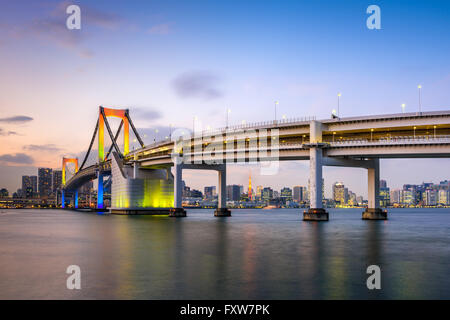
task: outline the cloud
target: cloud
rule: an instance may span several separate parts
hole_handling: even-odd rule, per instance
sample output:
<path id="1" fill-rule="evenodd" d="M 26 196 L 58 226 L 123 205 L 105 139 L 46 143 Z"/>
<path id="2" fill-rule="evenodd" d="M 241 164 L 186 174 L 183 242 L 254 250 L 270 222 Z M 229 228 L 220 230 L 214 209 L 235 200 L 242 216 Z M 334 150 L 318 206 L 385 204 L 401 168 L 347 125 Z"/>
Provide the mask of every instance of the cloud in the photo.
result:
<path id="1" fill-rule="evenodd" d="M 74 3 L 70 1 L 63 1 L 55 6 L 53 5 L 47 9 L 47 15 L 33 20 L 24 26 L 18 27 L 12 25 L 8 28 L 14 31 L 9 32 L 14 39 L 28 37 L 34 38 L 74 52 L 84 58 L 90 58 L 94 55 L 92 51 L 84 47 L 83 41 L 89 33 L 92 27 L 98 27 L 104 29 L 113 29 L 117 28 L 123 19 L 116 14 L 99 10 L 95 8 L 84 4 L 80 5 L 81 13 L 81 30 L 69 30 L 66 26 L 66 20 L 68 16 L 66 12 L 67 7 Z"/>
<path id="2" fill-rule="evenodd" d="M 148 31 L 149 34 L 166 35 L 172 32 L 172 27 L 173 23 L 162 23 L 164 24 L 160 24 L 152 26 Z"/>
<path id="3" fill-rule="evenodd" d="M 23 153 L 18 153 L 14 154 L 8 154 L 0 155 L 0 162 L 1 162 L 12 164 L 33 164 L 34 162 L 33 158 Z"/>
<path id="4" fill-rule="evenodd" d="M 16 116 L 4 118 L 0 118 L 0 122 L 11 123 L 23 123 L 28 122 L 33 120 L 33 118 L 32 117 L 24 116 L 20 115 L 22 116 Z"/>
<path id="5" fill-rule="evenodd" d="M 180 97 L 185 98 L 198 97 L 207 100 L 215 99 L 220 97 L 224 94 L 216 87 L 220 82 L 219 77 L 209 72 L 201 71 L 195 71 L 182 74 L 176 78 L 173 82 L 173 86 L 175 91 Z"/>
<path id="6" fill-rule="evenodd" d="M 138 120 L 153 121 L 162 118 L 162 115 L 160 111 L 154 109 L 148 108 L 140 107 L 138 108 L 134 108 L 130 109 L 130 115 L 132 119 L 133 120 L 135 120 L 140 121 Z"/>
<path id="7" fill-rule="evenodd" d="M 41 145 L 29 144 L 31 145 L 26 145 L 22 148 L 25 150 L 32 151 L 54 152 L 58 152 L 63 151 L 63 149 L 53 144 L 47 144 Z"/>
<path id="8" fill-rule="evenodd" d="M 18 135 L 18 133 L 14 131 L 4 131 L 1 127 L 0 130 L 0 136 L 7 136 L 14 135 Z"/>

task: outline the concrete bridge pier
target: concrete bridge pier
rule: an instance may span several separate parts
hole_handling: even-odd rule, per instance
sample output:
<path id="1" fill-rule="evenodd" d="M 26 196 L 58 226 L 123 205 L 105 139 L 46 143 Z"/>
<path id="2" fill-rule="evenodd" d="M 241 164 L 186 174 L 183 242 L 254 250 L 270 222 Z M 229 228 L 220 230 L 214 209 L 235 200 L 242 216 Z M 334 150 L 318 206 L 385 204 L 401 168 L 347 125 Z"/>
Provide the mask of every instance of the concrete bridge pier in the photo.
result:
<path id="1" fill-rule="evenodd" d="M 174 166 L 174 208 L 170 209 L 169 217 L 186 217 L 186 211 L 183 209 L 182 204 L 182 172 L 183 164 L 179 161 L 175 161 Z M 177 159 L 175 160 L 179 160 L 181 159 Z"/>
<path id="2" fill-rule="evenodd" d="M 218 172 L 218 208 L 214 211 L 214 216 L 219 217 L 226 217 L 231 216 L 231 212 L 226 206 L 226 164 L 224 164 L 219 167 L 221 168 L 217 170 Z"/>
<path id="3" fill-rule="evenodd" d="M 323 186 L 322 173 L 322 167 L 323 165 L 322 160 L 323 150 L 319 147 L 311 147 L 310 150 L 310 182 L 309 180 L 310 188 L 310 207 L 308 211 L 304 211 L 303 216 L 303 221 L 329 221 L 329 215 L 327 211 L 323 208 L 322 195 Z"/>
<path id="4" fill-rule="evenodd" d="M 362 214 L 362 220 L 387 220 L 387 211 L 383 211 L 380 207 L 380 198 L 379 200 L 380 185 L 379 158 L 373 160 L 373 166 L 367 169 L 368 171 L 368 207 Z"/>
<path id="5" fill-rule="evenodd" d="M 303 221 L 329 221 L 329 214 L 323 207 L 322 191 L 323 187 L 322 173 L 323 161 L 323 149 L 326 145 L 322 141 L 322 123 L 318 121 L 310 121 L 310 142 L 307 146 L 310 150 L 310 178 L 309 182 L 310 186 L 310 207 L 308 211 L 304 211 L 303 216 Z"/>

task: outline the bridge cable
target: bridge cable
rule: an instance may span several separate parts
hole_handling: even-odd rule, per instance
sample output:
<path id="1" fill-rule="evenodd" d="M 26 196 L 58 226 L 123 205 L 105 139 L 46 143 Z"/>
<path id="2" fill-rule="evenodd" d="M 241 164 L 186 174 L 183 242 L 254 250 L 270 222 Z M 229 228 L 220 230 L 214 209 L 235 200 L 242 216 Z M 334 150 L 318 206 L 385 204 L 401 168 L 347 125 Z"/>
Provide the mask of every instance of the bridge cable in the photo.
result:
<path id="1" fill-rule="evenodd" d="M 123 119 L 120 124 L 118 129 L 114 138 L 114 139 L 116 142 L 121 131 L 122 127 L 124 123 Z M 108 160 L 110 154 L 113 148 L 113 144 L 112 144 L 109 149 L 105 158 L 105 161 Z"/>
<path id="2" fill-rule="evenodd" d="M 87 152 L 83 161 L 80 167 L 79 166 L 79 170 L 80 172 L 83 168 L 86 162 L 91 150 L 97 134 L 99 124 L 99 120 L 97 120 L 96 126 Z"/>
<path id="3" fill-rule="evenodd" d="M 129 114 L 128 109 L 125 114 L 128 120 L 130 125 L 131 125 L 133 131 L 140 144 L 142 148 L 145 146 L 143 141 L 140 136 L 133 123 Z"/>
<path id="4" fill-rule="evenodd" d="M 104 119 L 104 122 L 108 131 L 110 137 L 112 141 L 114 147 L 121 158 L 123 157 L 123 156 L 114 138 L 114 136 L 111 129 L 109 125 L 109 123 L 106 116 L 104 112 L 104 109 L 101 109 L 101 112 Z"/>

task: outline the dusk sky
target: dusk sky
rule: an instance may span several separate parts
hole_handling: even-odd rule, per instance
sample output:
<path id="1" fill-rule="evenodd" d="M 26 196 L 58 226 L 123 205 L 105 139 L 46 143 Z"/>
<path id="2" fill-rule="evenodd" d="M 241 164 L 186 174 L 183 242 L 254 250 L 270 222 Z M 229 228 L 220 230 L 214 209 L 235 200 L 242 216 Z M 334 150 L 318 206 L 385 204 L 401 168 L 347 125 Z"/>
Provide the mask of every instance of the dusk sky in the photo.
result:
<path id="1" fill-rule="evenodd" d="M 37 167 L 60 168 L 62 156 L 81 156 L 87 148 L 97 120 L 98 106 L 129 108 L 133 120 L 149 144 L 157 128 L 159 139 L 168 134 L 169 126 L 190 128 L 195 115 L 204 126 L 221 127 L 225 125 L 227 108 L 231 109 L 229 124 L 273 120 L 274 100 L 279 101 L 278 115 L 288 117 L 315 116 L 319 119 L 328 118 L 337 104 L 337 93 L 341 92 L 341 117 L 401 112 L 401 104 L 406 103 L 406 111 L 418 111 L 418 84 L 422 85 L 423 111 L 450 110 L 450 1 L 324 1 L 99 1 L 0 1 L 0 188 L 6 187 L 11 193 L 20 188 L 22 174 L 37 174 Z M 390 187 L 397 188 L 406 183 L 438 182 L 450 178 L 450 159 L 381 160 L 381 178 L 387 180 Z M 253 185 L 271 186 L 278 190 L 283 186 L 308 185 L 308 161 L 282 163 L 278 176 L 260 176 L 257 165 L 229 165 L 228 184 L 247 184 L 251 168 Z M 366 171 L 361 169 L 324 168 L 326 196 L 330 196 L 332 182 L 341 181 L 359 195 L 367 196 Z M 216 173 L 210 172 L 193 173 L 187 170 L 183 174 L 187 185 L 203 190 L 204 185 L 217 185 Z M 66 29 L 66 7 L 75 3 L 81 7 L 81 30 Z M 381 9 L 381 30 L 370 30 L 366 27 L 367 7 L 376 3 Z"/>

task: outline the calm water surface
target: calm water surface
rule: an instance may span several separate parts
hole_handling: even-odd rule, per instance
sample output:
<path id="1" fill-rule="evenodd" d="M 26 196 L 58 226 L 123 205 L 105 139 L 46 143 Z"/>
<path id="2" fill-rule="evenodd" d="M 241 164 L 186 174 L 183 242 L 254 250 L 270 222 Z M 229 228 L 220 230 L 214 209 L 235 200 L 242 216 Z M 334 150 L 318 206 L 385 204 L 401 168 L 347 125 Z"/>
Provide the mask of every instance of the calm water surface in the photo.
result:
<path id="1" fill-rule="evenodd" d="M 119 216 L 56 210 L 1 210 L 0 215 L 0 299 L 330 299 L 450 299 L 450 209 L 389 209 L 389 221 L 361 221 L 361 209 L 330 209 L 330 222 L 314 223 L 301 221 L 300 210 L 278 210 L 234 210 L 232 218 L 214 218 L 212 210 L 188 210 L 188 217 L 179 219 L 165 217 L 135 216 Z M 372 264 L 380 265 L 382 272 L 382 291 L 369 291 L 366 286 L 366 267 Z M 70 265 L 80 265 L 82 290 L 66 290 L 66 268 Z"/>

